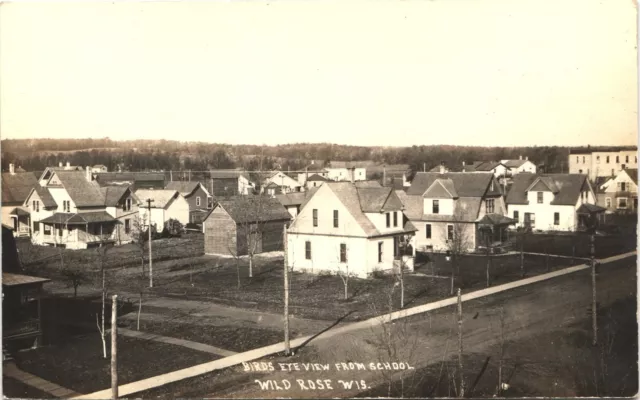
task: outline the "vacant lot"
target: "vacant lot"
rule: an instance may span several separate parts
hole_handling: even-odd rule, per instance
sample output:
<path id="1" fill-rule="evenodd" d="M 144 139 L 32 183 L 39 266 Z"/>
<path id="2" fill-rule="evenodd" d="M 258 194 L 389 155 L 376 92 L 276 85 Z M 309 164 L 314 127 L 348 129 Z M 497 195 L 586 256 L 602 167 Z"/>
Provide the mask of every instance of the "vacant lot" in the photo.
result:
<path id="1" fill-rule="evenodd" d="M 207 301 L 241 308 L 281 313 L 284 295 L 282 260 L 261 260 L 255 263 L 253 278 L 248 278 L 248 266 L 244 262 L 238 269 L 232 262 L 202 270 L 193 274 L 165 276 L 161 275 L 154 279 L 154 288 L 149 290 L 153 295 Z M 400 289 L 395 285 L 397 278 L 393 276 L 365 279 L 350 278 L 348 285 L 348 299 L 344 299 L 344 283 L 340 276 L 319 276 L 294 272 L 290 275 L 290 311 L 295 317 L 334 321 L 338 319 L 356 320 L 387 312 L 400 307 Z M 406 275 L 404 279 L 404 307 L 423 304 L 450 296 L 452 263 L 445 261 L 443 256 L 437 255 L 428 263 L 417 267 L 415 273 Z M 465 292 L 486 287 L 486 269 L 489 258 L 476 256 L 465 256 L 460 258 L 455 287 L 462 287 Z M 492 256 L 490 270 L 491 284 L 495 285 L 519 279 L 522 275 L 519 255 Z M 529 276 L 572 265 L 571 260 L 550 257 L 547 268 L 546 257 L 525 255 L 525 273 Z M 119 289 L 135 293 L 136 285 L 134 281 L 129 280 L 119 283 Z"/>
<path id="2" fill-rule="evenodd" d="M 107 339 L 107 358 L 102 358 L 102 345 L 98 334 L 75 338 L 64 345 L 47 347 L 16 353 L 16 364 L 23 370 L 80 393 L 89 393 L 110 387 L 110 341 Z M 118 336 L 118 377 L 120 385 L 216 359 L 215 355 L 205 353 L 174 345 Z"/>
<path id="3" fill-rule="evenodd" d="M 568 256 L 583 257 L 591 257 L 591 239 L 590 235 L 582 233 L 573 233 L 569 234 L 557 233 L 530 233 L 523 236 L 518 236 L 515 250 L 520 251 L 522 244 L 525 252 L 546 253 Z M 637 236 L 632 232 L 630 233 L 621 233 L 604 236 L 595 235 L 595 258 L 603 258 L 635 250 L 637 246 Z"/>

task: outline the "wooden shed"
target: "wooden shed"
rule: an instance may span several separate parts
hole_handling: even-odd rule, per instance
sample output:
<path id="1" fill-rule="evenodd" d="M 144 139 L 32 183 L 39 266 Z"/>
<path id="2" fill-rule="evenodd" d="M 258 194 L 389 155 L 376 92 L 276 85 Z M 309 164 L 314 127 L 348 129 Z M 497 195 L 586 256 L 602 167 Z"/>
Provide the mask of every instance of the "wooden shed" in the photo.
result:
<path id="1" fill-rule="evenodd" d="M 291 219 L 291 215 L 277 199 L 264 195 L 242 195 L 219 201 L 203 222 L 204 242 L 204 254 L 211 254 L 240 256 L 247 255 L 250 251 L 254 254 L 273 251 L 283 250 L 282 236 L 284 223 L 288 225 Z"/>

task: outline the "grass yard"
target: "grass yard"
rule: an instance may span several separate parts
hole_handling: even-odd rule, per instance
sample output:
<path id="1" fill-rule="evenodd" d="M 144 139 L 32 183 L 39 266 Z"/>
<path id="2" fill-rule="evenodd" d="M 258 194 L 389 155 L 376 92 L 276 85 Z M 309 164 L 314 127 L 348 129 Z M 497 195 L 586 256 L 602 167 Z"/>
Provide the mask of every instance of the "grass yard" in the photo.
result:
<path id="1" fill-rule="evenodd" d="M 45 347 L 17 353 L 15 359 L 19 368 L 45 379 L 80 393 L 87 393 L 110 388 L 110 340 L 107 340 L 108 357 L 104 360 L 99 334 L 76 338 L 65 345 Z M 118 374 L 119 384 L 124 384 L 195 365 L 214 360 L 220 357 L 179 346 L 120 336 L 118 336 Z"/>
<path id="2" fill-rule="evenodd" d="M 36 399 L 34 398 L 43 399 L 48 399 L 53 397 L 45 392 L 41 391 L 18 380 L 4 376 L 3 375 L 2 384 L 2 391 L 5 398 Z"/>
<path id="3" fill-rule="evenodd" d="M 579 233 L 570 234 L 552 233 L 535 233 L 531 234 L 526 234 L 524 240 L 524 252 L 547 253 L 568 256 L 584 257 L 586 258 L 590 257 L 591 248 L 590 235 Z M 637 236 L 633 233 L 619 234 L 604 236 L 595 236 L 595 258 L 603 258 L 635 250 L 637 246 Z M 521 238 L 519 237 L 515 249 L 517 252 L 520 248 L 520 242 Z"/>
<path id="4" fill-rule="evenodd" d="M 196 324 L 169 322 L 147 321 L 142 320 L 140 324 L 140 330 L 159 335 L 178 338 L 206 344 L 228 350 L 238 352 L 242 352 L 274 344 L 283 340 L 283 335 L 282 331 L 275 331 L 256 327 L 254 328 L 235 326 L 219 326 Z M 136 326 L 135 321 L 127 321 L 129 329 L 135 330 Z M 294 338 L 297 333 L 293 330 L 291 334 Z"/>
<path id="5" fill-rule="evenodd" d="M 99 270 L 100 256 L 96 248 L 77 250 L 71 250 L 46 246 L 39 246 L 33 245 L 28 241 L 22 240 L 17 243 L 19 254 L 23 265 L 31 274 L 46 276 L 55 275 L 61 264 L 61 253 L 66 264 L 77 264 L 86 265 L 88 270 Z M 197 256 L 204 254 L 204 248 L 203 235 L 198 233 L 184 235 L 179 238 L 158 239 L 152 242 L 153 261 L 158 262 Z M 140 248 L 133 244 L 125 244 L 125 245 L 109 247 L 105 260 L 107 268 L 137 267 L 141 266 Z M 148 263 L 148 247 L 145 245 L 145 264 Z"/>
<path id="6" fill-rule="evenodd" d="M 240 288 L 237 287 L 238 279 L 236 266 L 229 264 L 194 274 L 164 278 L 160 276 L 154 279 L 154 287 L 151 291 L 155 295 L 212 302 L 241 308 L 281 313 L 284 294 L 282 260 L 261 260 L 255 263 L 253 279 L 248 277 L 248 267 L 244 263 L 240 268 Z M 394 276 L 368 279 L 351 278 L 349 282 L 348 299 L 344 300 L 344 287 L 342 279 L 337 276 L 312 275 L 294 272 L 290 279 L 290 310 L 294 317 L 334 321 L 342 318 L 353 321 L 366 318 L 389 311 L 389 294 L 393 291 L 393 310 L 400 307 L 400 290 L 392 289 L 395 282 Z M 405 279 L 405 307 L 423 304 L 450 296 L 450 265 L 442 255 L 435 255 L 432 262 L 416 268 L 416 274 L 406 274 Z M 461 286 L 465 292 L 486 287 L 486 257 L 464 256 L 460 262 L 461 278 L 457 278 L 456 287 Z M 491 272 L 492 286 L 521 279 L 519 255 L 493 257 Z M 547 272 L 545 257 L 524 255 L 526 276 L 531 276 Z M 549 257 L 549 271 L 573 265 L 570 260 Z M 135 286 L 132 281 L 121 282 L 121 290 L 135 291 Z M 433 270 L 438 277 L 424 276 L 431 275 Z"/>

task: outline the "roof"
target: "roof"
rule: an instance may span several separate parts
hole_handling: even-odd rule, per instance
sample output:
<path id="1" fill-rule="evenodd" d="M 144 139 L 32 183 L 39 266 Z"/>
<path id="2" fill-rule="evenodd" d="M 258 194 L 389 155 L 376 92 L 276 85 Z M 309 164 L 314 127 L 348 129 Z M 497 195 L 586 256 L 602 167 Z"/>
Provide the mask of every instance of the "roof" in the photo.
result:
<path id="1" fill-rule="evenodd" d="M 33 172 L 16 172 L 14 173 L 2 173 L 1 182 L 2 197 L 1 198 L 3 204 L 12 203 L 24 203 L 33 188 L 38 185 L 38 180 L 36 176 Z"/>
<path id="2" fill-rule="evenodd" d="M 491 171 L 503 163 L 499 162 L 493 161 L 485 161 L 477 165 L 476 166 L 474 162 L 475 171 L 480 172 L 486 172 Z"/>
<path id="3" fill-rule="evenodd" d="M 146 203 L 146 199 L 152 199 L 151 208 L 164 208 L 180 193 L 176 190 L 164 189 L 157 190 L 151 189 L 140 189 L 135 192 L 135 196 L 142 202 Z"/>
<path id="4" fill-rule="evenodd" d="M 328 179 L 321 176 L 317 174 L 313 174 L 306 180 L 309 181 L 321 181 L 325 182 L 329 180 Z"/>
<path id="5" fill-rule="evenodd" d="M 29 216 L 30 214 L 30 212 L 24 209 L 19 207 L 15 207 L 10 213 L 10 215 L 23 216 Z"/>
<path id="6" fill-rule="evenodd" d="M 50 279 L 31 276 L 26 275 L 3 272 L 2 275 L 2 286 L 17 286 L 38 284 L 42 284 L 50 281 Z"/>
<path id="7" fill-rule="evenodd" d="M 94 174 L 96 179 L 100 184 L 117 181 L 118 182 L 129 182 L 133 183 L 137 181 L 160 181 L 164 182 L 165 178 L 164 173 L 150 172 L 98 172 Z"/>
<path id="8" fill-rule="evenodd" d="M 45 223 L 75 225 L 79 225 L 98 222 L 114 222 L 118 221 L 105 211 L 95 211 L 97 212 L 74 213 L 55 213 L 39 222 Z"/>
<path id="9" fill-rule="evenodd" d="M 305 168 L 306 171 L 322 171 L 326 172 L 325 168 L 320 164 L 312 163 L 314 164 L 311 164 L 306 167 Z"/>
<path id="10" fill-rule="evenodd" d="M 624 170 L 632 181 L 637 185 L 638 183 L 638 169 L 633 169 L 629 168 Z"/>
<path id="11" fill-rule="evenodd" d="M 593 204 L 584 203 L 576 210 L 577 214 L 589 214 L 605 212 L 606 210 L 607 209 Z"/>
<path id="12" fill-rule="evenodd" d="M 56 175 L 77 207 L 80 207 L 104 205 L 104 199 L 100 187 L 96 181 L 88 181 L 84 172 L 78 171 L 56 171 Z"/>
<path id="13" fill-rule="evenodd" d="M 116 206 L 120 200 L 130 188 L 127 186 L 106 186 L 101 188 L 102 193 L 104 198 L 104 202 L 105 206 Z"/>
<path id="14" fill-rule="evenodd" d="M 491 213 L 490 214 L 486 214 L 481 218 L 476 221 L 480 226 L 484 225 L 485 226 L 494 226 L 509 225 L 516 224 L 518 221 L 501 214 Z"/>
<path id="15" fill-rule="evenodd" d="M 333 168 L 365 168 L 371 164 L 373 163 L 370 161 L 337 161 L 331 160 L 329 164 L 326 168 L 330 169 Z"/>
<path id="16" fill-rule="evenodd" d="M 433 183 L 437 179 L 447 179 L 452 181 L 455 189 L 459 197 L 480 197 L 484 196 L 491 182 L 494 178 L 493 174 L 488 172 L 484 173 L 456 172 L 448 172 L 443 174 L 430 172 L 417 172 L 410 187 L 406 190 L 408 195 L 415 195 L 422 196 Z"/>
<path id="17" fill-rule="evenodd" d="M 93 168 L 106 168 L 106 166 L 102 164 L 97 164 L 92 167 Z"/>
<path id="18" fill-rule="evenodd" d="M 532 187 L 538 180 L 547 186 L 555 195 L 554 200 L 550 203 L 553 205 L 575 205 L 580 195 L 583 186 L 586 182 L 588 176 L 581 174 L 538 174 L 522 173 L 514 176 L 512 186 L 506 198 L 506 204 L 528 204 L 527 199 L 527 190 Z"/>
<path id="19" fill-rule="evenodd" d="M 241 176 L 245 177 L 245 178 L 249 179 L 247 173 L 241 170 L 210 170 L 209 173 L 211 179 L 237 179 Z"/>
<path id="20" fill-rule="evenodd" d="M 274 197 L 263 195 L 240 195 L 227 199 L 218 201 L 218 204 L 213 208 L 221 207 L 227 212 L 236 223 L 246 223 L 285 220 L 290 220 L 291 216 L 282 204 Z"/>
<path id="21" fill-rule="evenodd" d="M 38 184 L 33 189 L 37 194 L 42 202 L 44 207 L 47 208 L 52 207 L 56 207 L 58 206 L 53 197 L 47 188 L 43 187 Z"/>
<path id="22" fill-rule="evenodd" d="M 298 192 L 282 194 L 278 194 L 274 197 L 284 206 L 295 206 L 300 205 L 304 202 L 306 198 L 310 196 L 311 193 L 309 191 L 305 192 Z"/>
<path id="23" fill-rule="evenodd" d="M 437 198 L 457 198 L 459 197 L 456 190 L 452 180 L 447 178 L 437 178 L 432 184 L 425 192 L 422 197 Z"/>
<path id="24" fill-rule="evenodd" d="M 178 191 L 182 196 L 188 196 L 194 192 L 201 184 L 199 181 L 171 181 L 166 185 L 165 189 Z"/>
<path id="25" fill-rule="evenodd" d="M 395 193 L 394 189 L 389 187 L 356 187 L 356 191 L 359 199 L 361 210 L 366 213 L 375 213 L 387 211 L 401 210 L 403 208 L 403 204 Z"/>
<path id="26" fill-rule="evenodd" d="M 512 160 L 503 160 L 502 162 L 506 167 L 511 168 L 517 168 L 529 161 L 525 159 L 514 159 Z"/>

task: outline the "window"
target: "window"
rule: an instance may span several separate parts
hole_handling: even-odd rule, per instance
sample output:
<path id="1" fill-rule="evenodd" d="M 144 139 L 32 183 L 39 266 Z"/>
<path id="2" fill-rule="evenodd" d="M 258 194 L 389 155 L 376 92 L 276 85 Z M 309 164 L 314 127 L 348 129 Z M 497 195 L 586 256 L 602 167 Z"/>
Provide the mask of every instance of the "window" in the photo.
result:
<path id="1" fill-rule="evenodd" d="M 585 162 L 585 158 L 583 155 L 582 160 L 583 165 Z"/>
<path id="2" fill-rule="evenodd" d="M 579 171 L 579 174 L 582 174 L 583 172 L 583 171 L 581 168 Z"/>
<path id="3" fill-rule="evenodd" d="M 611 198 L 606 197 L 608 198 L 605 199 L 605 204 L 606 208 L 611 208 Z"/>
<path id="4" fill-rule="evenodd" d="M 399 238 L 396 236 L 394 236 L 393 239 L 393 245 L 394 249 L 393 250 L 394 258 L 399 256 Z"/>
<path id="5" fill-rule="evenodd" d="M 33 231 L 35 232 L 39 232 L 40 230 L 40 223 L 38 222 L 34 222 L 33 225 Z"/>
<path id="6" fill-rule="evenodd" d="M 453 240 L 454 238 L 454 226 L 452 225 L 447 225 L 447 239 L 449 240 Z"/>
<path id="7" fill-rule="evenodd" d="M 560 217 L 559 212 L 555 212 L 554 215 L 554 225 L 559 225 L 560 223 Z"/>
<path id="8" fill-rule="evenodd" d="M 492 180 L 490 184 L 490 191 L 493 191 L 494 189 L 494 181 Z"/>
<path id="9" fill-rule="evenodd" d="M 390 213 L 386 213 L 386 227 L 389 228 L 390 226 Z"/>
<path id="10" fill-rule="evenodd" d="M 198 208 L 201 204 L 201 200 L 200 196 L 197 196 L 196 199 L 196 206 L 198 206 Z"/>
<path id="11" fill-rule="evenodd" d="M 435 214 L 439 214 L 439 200 L 433 200 L 432 207 L 432 213 Z"/>
<path id="12" fill-rule="evenodd" d="M 33 200 L 33 207 L 32 207 L 35 212 L 39 212 L 39 201 L 37 200 Z"/>
<path id="13" fill-rule="evenodd" d="M 317 209 L 313 209 L 313 225 L 314 227 L 318 227 L 318 211 Z M 307 243 L 309 243 L 308 241 Z"/>
<path id="14" fill-rule="evenodd" d="M 61 226 L 59 229 L 58 227 L 58 236 L 61 237 L 63 236 L 63 230 Z"/>
<path id="15" fill-rule="evenodd" d="M 47 224 L 44 224 L 44 234 L 47 235 L 51 235 L 51 226 Z"/>
<path id="16" fill-rule="evenodd" d="M 333 226 L 334 228 L 338 228 L 339 226 L 339 212 L 338 210 L 334 210 L 333 213 Z"/>
<path id="17" fill-rule="evenodd" d="M 619 182 L 618 185 L 618 191 L 625 191 L 626 187 L 626 182 Z"/>
<path id="18" fill-rule="evenodd" d="M 579 163 L 579 157 L 576 157 L 576 163 Z"/>
<path id="19" fill-rule="evenodd" d="M 131 209 L 132 204 L 132 200 L 131 198 L 127 198 L 123 204 L 122 206 L 122 210 L 125 211 L 130 211 Z"/>
<path id="20" fill-rule="evenodd" d="M 381 263 L 383 259 L 383 242 L 378 242 L 378 262 Z"/>
<path id="21" fill-rule="evenodd" d="M 629 157 L 627 154 L 625 157 L 625 162 L 628 163 L 629 163 Z"/>
<path id="22" fill-rule="evenodd" d="M 618 198 L 618 203 L 617 208 L 620 209 L 626 209 L 627 207 L 627 198 Z"/>
<path id="23" fill-rule="evenodd" d="M 486 213 L 494 213 L 495 201 L 494 199 L 487 199 L 486 202 Z"/>
<path id="24" fill-rule="evenodd" d="M 596 162 L 599 163 L 600 163 L 600 156 L 596 156 Z"/>
<path id="25" fill-rule="evenodd" d="M 129 234 L 131 230 L 131 228 L 130 219 L 125 219 L 124 222 L 124 229 L 126 234 Z"/>
<path id="26" fill-rule="evenodd" d="M 514 219 L 519 222 L 519 211 L 515 210 L 513 213 L 513 219 Z"/>
<path id="27" fill-rule="evenodd" d="M 397 227 L 398 225 L 398 212 L 394 212 L 393 215 L 393 223 L 394 227 Z"/>
<path id="28" fill-rule="evenodd" d="M 609 163 L 610 161 L 610 156 L 606 156 L 606 163 Z"/>
<path id="29" fill-rule="evenodd" d="M 70 201 L 67 200 L 63 200 L 63 212 L 70 212 Z"/>
<path id="30" fill-rule="evenodd" d="M 347 261 L 347 251 L 346 244 L 342 243 L 341 245 L 340 243 L 340 262 L 342 263 L 346 263 Z"/>
<path id="31" fill-rule="evenodd" d="M 542 204 L 543 202 L 543 192 L 537 192 L 537 202 L 538 204 Z"/>
<path id="32" fill-rule="evenodd" d="M 427 239 L 431 239 L 432 235 L 432 228 L 431 224 L 426 224 L 425 230 L 426 232 L 426 237 Z"/>
<path id="33" fill-rule="evenodd" d="M 617 163 L 621 162 L 619 160 L 619 156 L 616 156 L 616 163 Z"/>
<path id="34" fill-rule="evenodd" d="M 311 252 L 311 243 L 310 241 L 306 241 L 305 244 L 305 257 L 307 260 L 311 260 L 312 253 Z"/>

